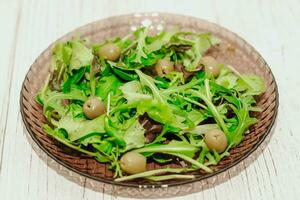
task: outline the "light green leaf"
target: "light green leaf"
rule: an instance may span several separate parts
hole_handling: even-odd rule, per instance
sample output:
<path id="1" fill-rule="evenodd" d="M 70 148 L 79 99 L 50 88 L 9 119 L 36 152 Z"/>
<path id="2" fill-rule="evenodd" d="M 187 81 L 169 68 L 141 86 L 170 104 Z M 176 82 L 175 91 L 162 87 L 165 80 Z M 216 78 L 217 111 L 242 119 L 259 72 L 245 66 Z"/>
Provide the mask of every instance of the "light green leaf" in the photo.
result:
<path id="1" fill-rule="evenodd" d="M 155 145 L 144 147 L 139 149 L 133 150 L 134 152 L 143 153 L 147 152 L 160 153 L 179 153 L 183 155 L 185 155 L 191 158 L 193 157 L 196 152 L 197 152 L 198 148 L 186 142 L 173 140 L 170 143 L 161 145 Z"/>
<path id="2" fill-rule="evenodd" d="M 147 58 L 147 56 L 145 52 L 144 53 L 146 42 L 145 44 L 145 40 L 147 36 L 148 32 L 148 28 L 143 28 L 138 32 L 137 37 L 138 35 L 138 42 L 136 50 L 136 57 L 134 61 L 138 63 L 142 63 L 141 58 L 144 57 L 142 58 Z"/>
<path id="3" fill-rule="evenodd" d="M 92 64 L 93 56 L 92 51 L 93 50 L 88 48 L 80 41 L 75 40 L 71 42 L 72 46 L 72 54 L 70 62 L 70 70 L 77 69 L 81 68 L 83 66 L 87 66 Z"/>
<path id="4" fill-rule="evenodd" d="M 195 109 L 193 109 L 189 112 L 187 112 L 187 115 L 188 117 L 194 124 L 196 126 L 201 122 L 204 120 L 205 120 L 205 118 L 202 112 L 199 111 Z"/>
<path id="5" fill-rule="evenodd" d="M 73 117 L 69 115 L 65 115 L 67 116 L 62 117 L 57 124 L 56 124 L 59 129 L 61 128 L 67 131 L 70 141 L 75 141 L 92 133 L 97 133 L 102 134 L 100 133 L 105 133 L 104 126 L 104 115 L 99 116 L 99 117 L 92 120 L 78 119 L 73 119 Z"/>
<path id="6" fill-rule="evenodd" d="M 233 73 L 228 68 L 224 67 L 221 70 L 220 74 L 216 80 L 216 83 L 228 89 L 231 89 L 235 87 L 237 83 L 238 77 L 238 76 Z"/>
<path id="7" fill-rule="evenodd" d="M 125 99 L 127 99 L 128 103 L 132 103 L 132 102 L 144 100 L 148 100 L 152 99 L 152 96 L 148 94 L 143 94 L 142 91 L 141 85 L 139 81 L 132 81 L 125 83 L 122 87 L 121 85 L 120 89 L 122 92 Z"/>
<path id="8" fill-rule="evenodd" d="M 142 125 L 136 120 L 126 131 L 124 135 L 124 139 L 126 143 L 126 151 L 131 149 L 134 148 L 139 148 L 143 146 L 144 146 L 145 140 L 144 133 L 145 131 Z"/>
<path id="9" fill-rule="evenodd" d="M 146 47 L 149 53 L 153 52 L 154 51 L 160 50 L 164 45 L 168 44 L 171 39 L 178 31 L 174 29 L 174 30 L 166 32 L 162 32 L 158 35 L 156 36 L 154 41 Z"/>
<path id="10" fill-rule="evenodd" d="M 108 76 L 105 76 L 101 78 L 98 82 L 96 86 L 95 96 L 101 97 L 102 100 L 106 100 L 109 93 L 112 92 L 112 94 L 115 94 L 120 86 L 122 85 L 122 83 L 116 76 L 112 75 Z"/>
<path id="11" fill-rule="evenodd" d="M 67 107 L 63 105 L 61 101 L 65 99 L 85 101 L 87 98 L 83 92 L 83 91 L 76 89 L 72 88 L 69 94 L 68 92 L 67 94 L 55 91 L 48 91 L 44 97 L 43 102 L 44 102 L 44 106 L 43 108 L 45 113 L 47 109 L 51 108 L 58 112 L 61 116 L 65 114 L 67 110 Z"/>
<path id="12" fill-rule="evenodd" d="M 239 80 L 237 81 L 237 85 L 235 88 L 236 90 L 241 91 L 247 91 L 243 94 L 244 96 L 251 95 L 258 95 L 262 93 L 266 90 L 264 81 L 258 76 L 256 75 L 241 75 Z"/>

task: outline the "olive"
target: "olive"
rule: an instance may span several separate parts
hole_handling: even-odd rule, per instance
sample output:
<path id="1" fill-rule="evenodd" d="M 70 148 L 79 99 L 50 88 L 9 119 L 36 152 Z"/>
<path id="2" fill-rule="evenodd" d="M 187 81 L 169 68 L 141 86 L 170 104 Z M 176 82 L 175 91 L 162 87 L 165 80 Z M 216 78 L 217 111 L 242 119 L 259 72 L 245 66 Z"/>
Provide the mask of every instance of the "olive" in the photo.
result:
<path id="1" fill-rule="evenodd" d="M 129 174 L 134 174 L 146 171 L 146 157 L 136 152 L 130 151 L 132 152 L 128 152 L 123 155 L 120 160 L 120 163 L 122 170 Z"/>
<path id="2" fill-rule="evenodd" d="M 158 75 L 162 77 L 163 76 L 165 75 L 163 74 L 167 74 L 173 71 L 174 71 L 174 66 L 172 62 L 166 59 L 160 59 L 160 61 L 159 59 L 155 65 L 155 70 Z"/>
<path id="3" fill-rule="evenodd" d="M 209 74 L 214 75 L 212 76 L 217 77 L 220 73 L 220 66 L 219 68 L 218 63 L 216 59 L 210 56 L 205 56 L 201 58 L 200 63 L 202 65 L 205 67 L 205 71 Z"/>
<path id="4" fill-rule="evenodd" d="M 105 113 L 106 109 L 104 103 L 99 99 L 95 97 L 91 97 L 84 103 L 83 108 L 83 110 L 86 117 L 90 119 L 93 119 Z"/>
<path id="5" fill-rule="evenodd" d="M 206 144 L 210 150 L 214 150 L 220 153 L 224 152 L 227 146 L 227 139 L 225 135 L 221 130 L 217 129 L 212 129 L 207 132 L 204 137 L 204 140 Z"/>
<path id="6" fill-rule="evenodd" d="M 120 56 L 121 52 L 119 46 L 113 43 L 108 43 L 106 44 L 101 47 L 100 48 L 98 52 L 99 57 L 112 61 L 117 61 Z"/>

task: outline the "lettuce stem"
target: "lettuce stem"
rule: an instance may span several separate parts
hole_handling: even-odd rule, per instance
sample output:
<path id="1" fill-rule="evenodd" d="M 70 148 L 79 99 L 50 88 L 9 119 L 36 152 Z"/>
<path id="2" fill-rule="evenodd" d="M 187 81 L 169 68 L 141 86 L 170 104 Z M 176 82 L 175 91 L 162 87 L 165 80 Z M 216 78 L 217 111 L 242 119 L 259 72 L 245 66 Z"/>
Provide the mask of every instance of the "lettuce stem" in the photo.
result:
<path id="1" fill-rule="evenodd" d="M 156 174 L 163 173 L 183 173 L 189 171 L 187 168 L 163 168 L 165 169 L 160 169 L 152 170 L 144 172 L 131 175 L 122 177 L 120 178 L 115 179 L 114 181 L 119 182 L 126 181 L 138 178 L 150 177 Z"/>

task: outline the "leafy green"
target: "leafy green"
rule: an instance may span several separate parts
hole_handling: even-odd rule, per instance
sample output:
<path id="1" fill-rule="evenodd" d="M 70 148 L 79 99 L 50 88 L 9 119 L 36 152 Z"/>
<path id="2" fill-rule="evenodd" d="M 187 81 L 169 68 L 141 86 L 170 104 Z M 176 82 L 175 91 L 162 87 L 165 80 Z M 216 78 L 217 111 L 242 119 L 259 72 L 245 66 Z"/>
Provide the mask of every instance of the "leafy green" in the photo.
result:
<path id="1" fill-rule="evenodd" d="M 83 40 L 74 39 L 64 43 L 58 43 L 54 46 L 51 61 L 51 67 L 52 71 L 57 70 L 61 71 L 61 68 L 66 67 L 68 67 L 68 71 L 70 71 L 70 72 L 75 69 L 80 69 L 81 67 L 91 65 L 93 58 L 92 50 L 86 47 Z"/>
<path id="2" fill-rule="evenodd" d="M 89 134 L 93 133 L 97 133 L 101 134 L 105 133 L 104 124 L 104 114 L 99 117 L 92 120 L 76 119 L 74 119 L 71 115 L 67 115 L 63 117 L 62 117 L 57 124 L 57 127 L 66 130 L 68 134 L 68 139 L 69 137 L 70 141 L 75 141 Z"/>
<path id="3" fill-rule="evenodd" d="M 142 153 L 152 152 L 155 153 L 179 153 L 187 156 L 192 158 L 197 150 L 197 148 L 190 144 L 183 141 L 179 141 L 173 140 L 168 144 L 156 145 L 155 144 L 150 146 L 145 147 L 134 150 L 135 152 Z"/>
<path id="4" fill-rule="evenodd" d="M 141 85 L 139 81 L 131 81 L 124 84 L 124 85 L 120 87 L 120 89 L 122 92 L 125 99 L 127 99 L 128 103 L 130 103 L 136 101 L 149 100 L 153 97 L 148 94 L 143 94 Z"/>
<path id="5" fill-rule="evenodd" d="M 44 112 L 49 109 L 53 109 L 58 112 L 60 116 L 62 116 L 67 112 L 68 108 L 62 104 L 62 100 L 66 99 L 75 100 L 85 101 L 87 98 L 83 92 L 79 90 L 75 89 L 72 89 L 69 93 L 65 94 L 60 92 L 52 91 L 48 91 L 44 97 L 43 102 L 43 104 Z"/>
<path id="6" fill-rule="evenodd" d="M 124 135 L 124 139 L 126 144 L 126 150 L 129 150 L 133 148 L 139 148 L 143 146 L 144 146 L 145 140 L 144 133 L 145 131 L 142 125 L 137 121 L 135 121 L 126 131 Z"/>
<path id="7" fill-rule="evenodd" d="M 193 71 L 197 70 L 197 68 L 202 57 L 205 52 L 212 46 L 218 43 L 218 41 L 209 34 L 202 34 L 197 36 L 193 42 L 192 48 L 186 51 L 184 55 L 183 64 L 184 65 L 186 70 L 189 71 Z"/>
<path id="8" fill-rule="evenodd" d="M 67 93 L 70 92 L 71 88 L 71 87 L 73 84 L 77 84 L 82 78 L 84 75 L 86 71 L 86 67 L 82 67 L 75 72 L 73 70 L 73 74 L 63 83 L 62 88 L 63 93 Z"/>
<path id="9" fill-rule="evenodd" d="M 221 73 L 216 77 L 206 73 L 199 64 L 202 58 L 211 47 L 221 42 L 209 33 L 200 33 L 186 32 L 176 29 L 169 31 L 163 31 L 158 34 L 152 35 L 149 28 L 142 27 L 122 38 L 110 38 L 99 43 L 89 43 L 78 38 L 63 42 L 59 42 L 53 47 L 50 65 L 50 73 L 41 89 L 36 96 L 36 101 L 43 106 L 43 111 L 49 122 L 43 126 L 46 133 L 64 145 L 84 154 L 92 156 L 96 161 L 109 164 L 108 169 L 114 171 L 114 177 L 116 181 L 126 181 L 138 178 L 143 178 L 153 181 L 194 178 L 195 176 L 180 173 L 202 169 L 207 173 L 212 173 L 211 165 L 216 165 L 225 157 L 229 155 L 229 150 L 240 144 L 251 125 L 255 124 L 257 120 L 251 113 L 262 111 L 257 105 L 255 96 L 262 94 L 265 90 L 265 84 L 262 78 L 253 74 L 242 74 L 230 65 L 217 64 Z M 160 169 L 122 177 L 124 173 L 121 164 L 121 156 L 130 151 L 138 152 L 153 162 L 164 164 L 173 162 L 174 157 L 188 164 L 191 168 L 169 169 Z M 206 144 L 204 138 L 205 134 L 212 129 L 220 129 L 227 137 L 228 145 L 224 152 L 220 153 L 210 149 Z M 95 97 L 105 105 L 105 113 L 93 119 L 88 119 L 84 113 L 84 102 L 91 97 Z M 97 56 L 100 49 L 106 43 L 115 43 L 120 49 L 120 57 L 115 61 L 110 61 Z M 159 59 L 166 59 L 174 63 L 174 71 L 158 76 L 155 67 Z"/>
<path id="10" fill-rule="evenodd" d="M 147 36 L 148 30 L 147 28 L 143 28 L 141 29 L 137 32 L 136 33 L 136 34 L 138 38 L 137 46 L 136 50 L 135 54 L 136 52 L 136 56 L 134 60 L 134 61 L 138 63 L 142 63 L 142 58 L 147 58 L 147 56 L 144 50 L 145 48 L 145 44 L 146 44 L 145 40 Z"/>
<path id="11" fill-rule="evenodd" d="M 92 50 L 88 48 L 84 45 L 82 41 L 74 40 L 71 42 L 72 50 L 72 55 L 70 61 L 70 70 L 78 69 L 82 67 L 83 66 L 88 66 L 92 64 L 93 57 Z"/>
<path id="12" fill-rule="evenodd" d="M 101 97 L 101 99 L 106 100 L 109 93 L 115 94 L 120 86 L 122 85 L 122 83 L 116 76 L 112 75 L 108 76 L 105 76 L 99 79 L 99 80 L 96 86 L 95 96 Z"/>

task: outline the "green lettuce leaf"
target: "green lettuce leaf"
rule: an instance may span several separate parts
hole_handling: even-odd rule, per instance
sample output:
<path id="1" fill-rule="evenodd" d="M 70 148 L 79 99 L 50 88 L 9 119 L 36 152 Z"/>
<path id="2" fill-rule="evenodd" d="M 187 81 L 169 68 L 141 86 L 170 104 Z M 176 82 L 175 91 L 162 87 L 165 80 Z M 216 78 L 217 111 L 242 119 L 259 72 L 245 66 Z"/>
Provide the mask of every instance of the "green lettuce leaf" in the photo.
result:
<path id="1" fill-rule="evenodd" d="M 218 43 L 219 41 L 210 34 L 201 34 L 193 40 L 193 43 L 192 48 L 186 51 L 183 58 L 183 64 L 186 70 L 192 72 L 192 71 L 196 71 L 203 54 L 210 48 L 214 45 Z"/>
<path id="2" fill-rule="evenodd" d="M 134 148 L 139 148 L 145 145 L 145 140 L 144 133 L 145 131 L 142 125 L 136 120 L 126 131 L 124 135 L 124 139 L 126 144 L 126 151 L 127 151 Z"/>
<path id="3" fill-rule="evenodd" d="M 70 115 L 66 115 L 59 120 L 57 124 L 55 124 L 58 128 L 59 129 L 63 129 L 68 133 L 68 137 L 71 141 L 75 141 L 90 134 L 96 133 L 101 134 L 105 133 L 104 124 L 104 115 L 102 115 L 92 120 L 79 119 L 75 119 Z"/>
<path id="4" fill-rule="evenodd" d="M 68 43 L 57 43 L 52 50 L 52 54 L 50 63 L 51 71 L 55 71 L 56 70 L 61 71 L 61 68 L 64 67 L 68 66 L 70 63 L 70 61 L 72 53 L 72 48 L 70 44 Z"/>
<path id="5" fill-rule="evenodd" d="M 145 40 L 147 36 L 148 32 L 148 29 L 144 27 L 142 28 L 138 31 L 136 33 L 137 38 L 138 36 L 138 41 L 136 49 L 136 56 L 134 60 L 134 61 L 138 63 L 142 63 L 141 59 L 143 58 L 147 58 L 147 56 L 145 52 L 146 41 Z"/>
<path id="6" fill-rule="evenodd" d="M 86 47 L 82 41 L 76 40 L 74 40 L 71 42 L 72 46 L 72 55 L 70 61 L 70 70 L 77 69 L 78 69 L 84 66 L 89 66 L 92 64 L 93 58 L 92 49 Z"/>
<path id="7" fill-rule="evenodd" d="M 69 100 L 76 100 L 85 101 L 87 98 L 83 92 L 83 91 L 76 89 L 72 88 L 70 92 L 65 94 L 66 93 L 63 93 L 55 91 L 47 91 L 46 95 L 45 95 L 43 100 L 42 100 L 44 104 L 43 106 L 44 112 L 51 108 L 56 111 L 62 116 L 65 114 L 68 109 L 68 107 L 63 105 L 62 102 L 62 100 L 68 99 Z"/>
<path id="8" fill-rule="evenodd" d="M 141 85 L 139 81 L 133 81 L 125 83 L 122 87 L 121 85 L 120 89 L 122 92 L 125 99 L 127 99 L 127 102 L 130 103 L 137 101 L 146 100 L 152 99 L 152 96 L 147 94 L 143 94 L 142 91 Z"/>
<path id="9" fill-rule="evenodd" d="M 264 81 L 258 76 L 256 75 L 241 75 L 239 80 L 237 82 L 235 89 L 239 91 L 244 91 L 246 92 L 242 94 L 245 96 L 252 95 L 259 95 L 265 92 L 265 90 L 266 90 Z"/>
<path id="10" fill-rule="evenodd" d="M 178 31 L 174 29 L 174 30 L 166 32 L 162 32 L 156 36 L 151 38 L 151 43 L 146 47 L 148 52 L 151 52 L 159 50 L 165 45 L 169 43 L 171 39 Z"/>

